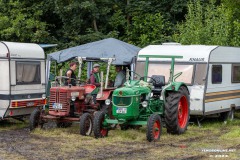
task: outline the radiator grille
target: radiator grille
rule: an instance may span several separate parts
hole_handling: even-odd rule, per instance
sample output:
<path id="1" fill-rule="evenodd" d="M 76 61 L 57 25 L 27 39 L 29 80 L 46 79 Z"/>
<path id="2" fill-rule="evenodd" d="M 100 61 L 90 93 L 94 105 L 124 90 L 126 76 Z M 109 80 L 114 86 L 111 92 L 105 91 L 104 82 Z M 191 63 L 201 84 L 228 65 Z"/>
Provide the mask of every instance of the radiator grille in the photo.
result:
<path id="1" fill-rule="evenodd" d="M 65 92 L 54 90 L 55 91 L 50 91 L 49 109 L 49 111 L 55 111 L 54 107 L 53 109 L 53 104 L 56 103 L 61 103 L 62 105 L 62 109 L 61 109 L 58 111 L 64 112 L 68 112 L 68 105 L 67 92 Z"/>

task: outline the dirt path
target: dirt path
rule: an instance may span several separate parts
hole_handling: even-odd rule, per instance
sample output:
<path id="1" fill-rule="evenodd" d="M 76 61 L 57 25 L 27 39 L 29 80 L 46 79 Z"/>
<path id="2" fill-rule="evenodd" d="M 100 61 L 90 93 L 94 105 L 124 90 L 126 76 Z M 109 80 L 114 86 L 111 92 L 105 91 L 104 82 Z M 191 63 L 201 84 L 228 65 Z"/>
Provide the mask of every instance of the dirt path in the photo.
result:
<path id="1" fill-rule="evenodd" d="M 36 130 L 32 134 L 26 126 L 18 129 L 5 129 L 0 131 L 0 160 L 16 159 L 39 160 L 50 160 L 54 159 L 58 160 L 69 159 L 73 160 L 78 159 L 100 159 L 104 160 L 109 159 L 150 159 L 179 160 L 192 160 L 216 158 L 227 159 L 240 159 L 240 132 L 238 132 L 237 127 L 240 126 L 240 121 L 230 127 L 222 126 L 215 129 L 214 127 L 206 128 L 199 128 L 196 126 L 190 126 L 186 134 L 180 135 L 170 135 L 163 131 L 160 141 L 155 143 L 150 143 L 146 141 L 145 133 L 145 129 L 121 131 L 120 129 L 109 132 L 109 137 L 101 139 L 96 139 L 92 137 L 85 137 L 78 135 L 79 131 L 78 124 L 68 128 L 47 128 L 43 130 Z M 208 149 L 233 150 L 232 152 L 209 152 Z"/>

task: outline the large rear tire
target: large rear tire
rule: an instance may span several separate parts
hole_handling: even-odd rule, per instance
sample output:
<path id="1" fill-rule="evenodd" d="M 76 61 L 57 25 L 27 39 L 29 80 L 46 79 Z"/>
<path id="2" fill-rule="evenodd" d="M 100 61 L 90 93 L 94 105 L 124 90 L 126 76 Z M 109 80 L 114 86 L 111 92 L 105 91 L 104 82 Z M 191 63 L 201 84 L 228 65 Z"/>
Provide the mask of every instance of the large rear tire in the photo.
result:
<path id="1" fill-rule="evenodd" d="M 166 97 L 165 112 L 165 120 L 166 124 L 167 132 L 173 134 L 180 134 L 184 133 L 187 129 L 188 124 L 189 120 L 189 111 L 190 113 L 189 104 L 189 96 L 188 92 L 186 88 L 182 86 L 179 90 L 178 92 L 169 92 L 167 98 Z"/>
<path id="2" fill-rule="evenodd" d="M 38 127 L 42 128 L 43 126 L 43 124 L 40 119 L 40 115 L 41 113 L 39 108 L 35 108 L 33 112 L 31 113 L 30 118 L 30 131 L 32 131 L 36 128 Z"/>
<path id="3" fill-rule="evenodd" d="M 105 116 L 105 113 L 101 111 L 97 111 L 95 115 L 94 116 L 94 120 L 93 129 L 95 138 L 102 138 L 107 136 L 108 134 L 108 130 L 107 128 L 103 128 L 103 124 Z"/>
<path id="4" fill-rule="evenodd" d="M 80 121 L 80 134 L 84 136 L 90 136 L 92 132 L 93 124 L 92 118 L 90 114 L 89 113 L 85 113 L 81 116 Z"/>
<path id="5" fill-rule="evenodd" d="M 162 129 L 161 117 L 157 114 L 153 114 L 149 117 L 147 125 L 147 131 L 146 136 L 148 141 L 150 142 L 154 141 L 158 141 L 159 140 L 161 135 Z"/>

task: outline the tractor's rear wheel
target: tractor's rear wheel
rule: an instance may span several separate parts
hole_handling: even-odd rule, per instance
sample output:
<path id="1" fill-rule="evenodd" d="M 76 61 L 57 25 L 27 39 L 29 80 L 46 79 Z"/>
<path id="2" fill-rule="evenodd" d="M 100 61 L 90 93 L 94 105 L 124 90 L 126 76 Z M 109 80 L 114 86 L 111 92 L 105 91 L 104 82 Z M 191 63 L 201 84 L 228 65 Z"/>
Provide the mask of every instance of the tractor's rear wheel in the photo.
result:
<path id="1" fill-rule="evenodd" d="M 161 117 L 157 114 L 153 114 L 149 117 L 147 125 L 147 132 L 146 136 L 148 141 L 150 142 L 159 140 L 161 135 L 162 129 Z"/>
<path id="2" fill-rule="evenodd" d="M 41 122 L 40 117 L 41 112 L 39 108 L 35 108 L 33 112 L 31 113 L 30 118 L 30 131 L 31 131 L 38 127 L 42 128 L 43 127 L 43 123 Z"/>
<path id="3" fill-rule="evenodd" d="M 108 134 L 108 129 L 103 127 L 104 117 L 105 119 L 105 113 L 101 111 L 97 111 L 95 115 L 94 114 L 94 118 L 93 129 L 95 138 L 99 138 L 106 137 Z"/>
<path id="4" fill-rule="evenodd" d="M 182 86 L 179 90 L 178 92 L 172 92 L 168 93 L 168 95 L 166 99 L 165 110 L 165 120 L 166 124 L 167 132 L 173 134 L 180 134 L 184 133 L 187 129 L 188 124 L 189 120 L 189 111 L 190 113 L 189 104 L 189 97 L 188 92 L 186 88 Z"/>
<path id="5" fill-rule="evenodd" d="M 93 126 L 93 123 L 91 115 L 89 113 L 85 113 L 81 116 L 80 121 L 80 134 L 84 136 L 88 136 L 91 135 Z"/>

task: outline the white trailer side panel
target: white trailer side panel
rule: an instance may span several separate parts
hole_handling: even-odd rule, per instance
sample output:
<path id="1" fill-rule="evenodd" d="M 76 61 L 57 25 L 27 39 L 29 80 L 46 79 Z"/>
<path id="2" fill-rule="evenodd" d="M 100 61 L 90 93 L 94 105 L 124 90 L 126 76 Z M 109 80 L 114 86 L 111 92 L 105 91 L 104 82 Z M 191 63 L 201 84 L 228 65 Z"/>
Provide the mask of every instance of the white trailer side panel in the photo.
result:
<path id="1" fill-rule="evenodd" d="M 209 63 L 215 63 L 213 62 L 224 63 L 240 63 L 240 48 L 238 47 L 224 47 L 220 46 L 218 47 L 214 50 L 211 52 L 209 60 Z"/>
<path id="2" fill-rule="evenodd" d="M 9 63 L 7 59 L 0 59 L 0 74 L 1 72 L 0 77 L 0 94 L 3 94 L 4 91 L 4 94 L 9 94 L 9 82 L 10 84 L 9 80 L 10 82 L 9 77 Z"/>
<path id="3" fill-rule="evenodd" d="M 234 47 L 217 47 L 210 55 L 209 63 L 208 76 L 207 87 L 205 97 L 205 112 L 206 114 L 217 113 L 230 110 L 232 108 L 230 107 L 235 107 L 240 106 L 240 83 L 232 83 L 232 65 L 235 64 L 240 64 L 240 48 Z M 215 66 L 217 65 L 222 66 L 222 82 L 218 84 L 213 84 L 212 81 L 212 68 L 215 64 Z"/>

